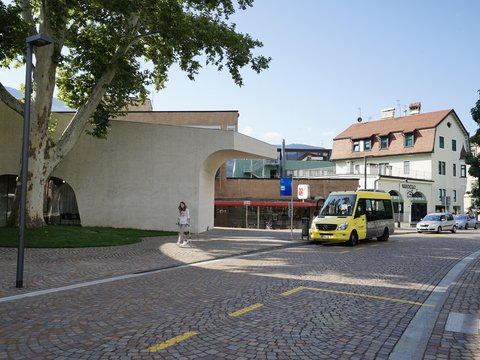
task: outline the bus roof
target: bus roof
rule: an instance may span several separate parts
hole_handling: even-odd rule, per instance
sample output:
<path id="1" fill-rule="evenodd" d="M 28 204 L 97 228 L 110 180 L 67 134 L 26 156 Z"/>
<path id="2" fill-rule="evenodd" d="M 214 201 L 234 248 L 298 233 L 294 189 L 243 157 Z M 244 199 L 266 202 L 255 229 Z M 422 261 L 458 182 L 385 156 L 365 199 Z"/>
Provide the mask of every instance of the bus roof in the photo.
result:
<path id="1" fill-rule="evenodd" d="M 380 199 L 390 199 L 391 195 L 388 193 L 382 190 L 374 190 L 366 189 L 368 190 L 359 189 L 361 190 L 353 191 L 335 191 L 329 194 L 332 195 L 356 195 L 362 197 L 368 197 Z"/>

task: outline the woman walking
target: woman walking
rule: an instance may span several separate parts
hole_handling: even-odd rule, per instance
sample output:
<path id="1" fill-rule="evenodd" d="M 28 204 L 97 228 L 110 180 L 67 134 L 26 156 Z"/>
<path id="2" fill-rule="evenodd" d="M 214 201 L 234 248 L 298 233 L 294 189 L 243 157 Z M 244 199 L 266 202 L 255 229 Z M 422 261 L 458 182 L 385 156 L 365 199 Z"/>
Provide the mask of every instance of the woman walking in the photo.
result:
<path id="1" fill-rule="evenodd" d="M 179 234 L 177 242 L 177 245 L 181 246 L 183 245 L 187 245 L 190 241 L 185 239 L 185 228 L 190 225 L 190 217 L 189 210 L 185 202 L 181 201 L 178 207 L 179 214 L 178 218 Z"/>

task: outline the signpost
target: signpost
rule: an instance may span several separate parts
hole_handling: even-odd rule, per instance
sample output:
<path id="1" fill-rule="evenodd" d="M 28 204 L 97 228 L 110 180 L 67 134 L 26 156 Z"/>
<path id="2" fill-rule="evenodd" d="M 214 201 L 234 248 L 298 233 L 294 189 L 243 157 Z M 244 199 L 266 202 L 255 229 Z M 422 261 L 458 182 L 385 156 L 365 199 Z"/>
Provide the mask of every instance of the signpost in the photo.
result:
<path id="1" fill-rule="evenodd" d="M 297 188 L 297 195 L 298 199 L 303 200 L 308 199 L 310 195 L 310 186 L 307 184 L 299 184 Z"/>
<path id="2" fill-rule="evenodd" d="M 290 202 L 288 210 L 288 213 L 290 217 L 291 229 L 291 239 L 293 239 L 293 198 L 292 185 L 293 181 L 292 177 L 283 177 L 281 178 L 280 179 L 280 196 L 290 196 Z"/>

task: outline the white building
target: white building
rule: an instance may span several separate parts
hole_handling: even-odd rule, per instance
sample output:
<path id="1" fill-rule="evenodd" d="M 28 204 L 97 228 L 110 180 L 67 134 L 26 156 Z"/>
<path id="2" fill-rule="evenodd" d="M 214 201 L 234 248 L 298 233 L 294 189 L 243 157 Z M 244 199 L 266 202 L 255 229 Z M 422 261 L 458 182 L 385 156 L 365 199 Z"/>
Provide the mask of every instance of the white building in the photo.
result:
<path id="1" fill-rule="evenodd" d="M 427 213 L 446 210 L 456 213 L 464 213 L 464 197 L 467 180 L 466 164 L 465 163 L 466 151 L 470 149 L 468 133 L 453 109 L 420 114 L 420 103 L 410 104 L 410 115 L 395 118 L 392 109 L 387 109 L 380 120 L 355 123 L 334 138 L 331 160 L 336 162 L 336 174 L 355 175 L 359 176 L 359 187 L 383 190 L 391 193 L 394 201 L 397 220 L 403 222 L 416 222 Z"/>

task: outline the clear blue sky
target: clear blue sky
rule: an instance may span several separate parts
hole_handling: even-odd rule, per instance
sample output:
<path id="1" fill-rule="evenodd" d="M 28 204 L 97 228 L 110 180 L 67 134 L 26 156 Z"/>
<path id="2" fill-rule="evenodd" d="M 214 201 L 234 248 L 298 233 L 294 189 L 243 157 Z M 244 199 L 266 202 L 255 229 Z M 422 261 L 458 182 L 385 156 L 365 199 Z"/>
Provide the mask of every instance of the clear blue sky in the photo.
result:
<path id="1" fill-rule="evenodd" d="M 365 122 L 380 118 L 380 109 L 391 107 L 404 107 L 413 102 L 420 101 L 424 112 L 453 108 L 471 135 L 477 128 L 477 124 L 471 119 L 470 110 L 479 98 L 480 80 L 480 52 L 478 30 L 478 16 L 480 12 L 480 0 L 431 0 L 427 1 L 353 0 L 256 0 L 253 7 L 236 15 L 234 20 L 241 32 L 247 32 L 264 43 L 261 53 L 273 57 L 270 69 L 258 75 L 250 70 L 243 71 L 245 85 L 241 88 L 237 87 L 226 72 L 220 73 L 205 67 L 193 83 L 176 68 L 172 69 L 166 90 L 151 94 L 155 110 L 236 110 L 240 112 L 238 131 L 273 144 L 279 144 L 283 138 L 288 143 L 301 143 L 330 148 L 334 137 L 355 121 L 360 113 Z M 19 71 L 8 73 L 2 69 L 0 76 L 4 85 L 18 88 L 18 82 L 24 82 L 24 73 Z"/>

